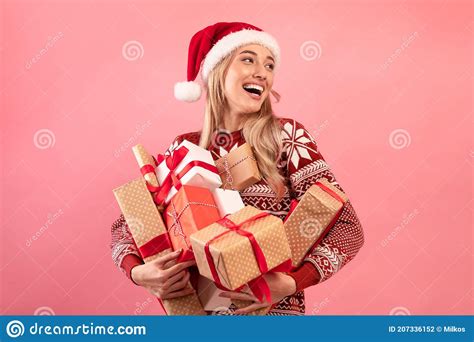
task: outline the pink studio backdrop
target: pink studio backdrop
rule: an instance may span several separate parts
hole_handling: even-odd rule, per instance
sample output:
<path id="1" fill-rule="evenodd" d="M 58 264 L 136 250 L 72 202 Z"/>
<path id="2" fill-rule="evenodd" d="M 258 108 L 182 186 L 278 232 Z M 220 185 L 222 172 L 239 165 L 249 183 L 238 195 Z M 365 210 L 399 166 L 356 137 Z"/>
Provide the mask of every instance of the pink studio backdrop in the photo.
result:
<path id="1" fill-rule="evenodd" d="M 43 1 L 2 1 L 1 80 L 2 117 L 1 260 L 1 314 L 161 314 L 160 306 L 146 290 L 133 285 L 112 263 L 110 248 L 110 226 L 120 213 L 111 190 L 140 174 L 130 148 L 139 141 L 155 154 L 163 151 L 177 134 L 200 129 L 205 101 L 191 104 L 177 102 L 172 95 L 174 82 L 185 80 L 189 38 L 201 28 L 219 21 L 245 21 L 264 28 L 278 39 L 282 49 L 282 64 L 273 86 L 283 97 L 275 107 L 276 115 L 297 118 L 313 133 L 324 156 L 351 199 L 365 230 L 366 243 L 356 258 L 331 279 L 307 290 L 307 314 L 472 314 L 472 174 L 473 152 L 470 139 L 472 119 L 472 4 L 468 1 L 327 1 L 240 1 L 236 4 L 218 1 Z"/>

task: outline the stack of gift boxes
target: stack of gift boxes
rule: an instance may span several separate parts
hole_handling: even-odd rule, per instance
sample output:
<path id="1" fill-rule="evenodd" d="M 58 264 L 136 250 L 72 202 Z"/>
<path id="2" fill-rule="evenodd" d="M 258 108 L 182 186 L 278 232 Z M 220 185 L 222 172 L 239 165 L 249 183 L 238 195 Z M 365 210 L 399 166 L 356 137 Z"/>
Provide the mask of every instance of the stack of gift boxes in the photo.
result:
<path id="1" fill-rule="evenodd" d="M 195 259 L 197 268 L 190 270 L 192 275 L 188 287 L 195 289 L 194 293 L 180 298 L 159 300 L 168 315 L 205 315 L 206 311 L 223 310 L 231 305 L 231 299 L 218 296 L 221 291 L 249 291 L 262 301 L 271 302 L 271 295 L 263 275 L 269 272 L 290 272 L 298 267 L 310 249 L 324 237 L 337 219 L 347 198 L 345 194 L 324 179 L 311 186 L 299 202 L 293 202 L 292 208 L 284 222 L 279 218 L 251 206 L 245 206 L 238 192 L 261 180 L 256 160 L 251 147 L 246 143 L 215 162 L 210 152 L 185 140 L 169 155 L 158 155 L 155 160 L 141 145 L 133 146 L 133 152 L 143 175 L 113 190 L 114 194 L 144 261 L 149 262 L 174 250 L 183 249 L 176 262 Z M 248 306 L 249 302 L 232 300 L 237 307 Z M 270 310 L 270 306 L 253 314 L 264 315 Z"/>

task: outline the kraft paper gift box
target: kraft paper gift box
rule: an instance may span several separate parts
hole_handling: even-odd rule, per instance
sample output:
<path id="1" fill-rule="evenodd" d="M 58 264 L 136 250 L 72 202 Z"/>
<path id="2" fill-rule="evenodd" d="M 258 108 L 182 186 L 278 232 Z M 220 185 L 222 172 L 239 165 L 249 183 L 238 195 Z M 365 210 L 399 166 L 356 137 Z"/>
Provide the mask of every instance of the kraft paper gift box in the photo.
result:
<path id="1" fill-rule="evenodd" d="M 208 150 L 202 148 L 186 140 L 185 140 L 172 152 L 171 156 L 158 155 L 158 165 L 156 168 L 156 175 L 159 183 L 163 190 L 163 198 L 164 204 L 168 204 L 172 197 L 176 194 L 179 187 L 175 184 L 178 182 L 184 185 L 190 185 L 212 189 L 221 187 L 222 182 L 211 154 Z"/>
<path id="2" fill-rule="evenodd" d="M 256 183 L 262 179 L 259 171 L 258 166 L 251 147 L 247 142 L 216 161 L 215 164 L 218 170 L 223 183 L 222 188 L 240 191 Z"/>
<path id="3" fill-rule="evenodd" d="M 284 224 L 286 233 L 291 250 L 293 267 L 299 266 L 308 252 L 312 247 L 320 242 L 332 227 L 339 217 L 345 202 L 348 200 L 347 196 L 341 191 L 329 182 L 326 178 L 322 178 L 308 189 L 294 209 L 286 218 Z"/>
<path id="4" fill-rule="evenodd" d="M 154 172 L 152 171 L 156 168 L 156 164 L 153 158 L 140 143 L 132 147 L 132 151 L 134 155 L 141 170 L 148 166 L 148 172 L 143 172 L 146 182 L 150 185 L 154 187 L 158 187 L 159 185 L 158 181 Z"/>
<path id="5" fill-rule="evenodd" d="M 171 200 L 168 206 L 164 210 L 163 214 L 173 249 L 175 250 L 183 248 L 184 252 L 178 260 L 181 261 L 192 259 L 191 243 L 189 241 L 189 236 L 193 233 L 203 228 L 220 219 L 220 215 L 212 194 L 210 190 L 205 188 L 187 185 L 183 185 Z"/>
<path id="6" fill-rule="evenodd" d="M 245 206 L 240 195 L 241 194 L 237 191 L 218 188 L 211 190 L 213 195 L 214 199 L 219 211 L 220 216 L 223 217 L 228 214 L 234 213 L 241 209 Z"/>
<path id="7" fill-rule="evenodd" d="M 114 194 L 129 227 L 135 242 L 145 262 L 151 262 L 157 258 L 172 252 L 170 243 L 165 225 L 148 189 L 144 179 L 141 177 L 125 184 L 113 190 Z M 206 315 L 196 293 L 184 296 L 174 299 L 167 299 L 160 301 L 168 315 Z M 188 282 L 187 286 L 191 286 Z"/>
<path id="8" fill-rule="evenodd" d="M 267 271 L 271 271 L 276 267 L 288 262 L 291 257 L 291 253 L 286 236 L 282 220 L 272 215 L 263 212 L 251 206 L 246 207 L 227 217 L 229 221 L 225 222 L 221 222 L 223 219 L 211 225 L 192 234 L 190 238 L 195 257 L 200 274 L 231 290 L 235 290 L 262 275 L 262 257 L 266 265 Z M 229 222 L 239 225 L 246 221 L 246 223 L 239 227 L 240 232 L 227 228 L 223 224 L 231 225 Z M 253 236 L 254 244 L 250 242 Z"/>
<path id="9" fill-rule="evenodd" d="M 212 311 L 225 310 L 229 308 L 231 304 L 231 299 L 229 298 L 221 297 L 218 295 L 224 291 L 218 289 L 213 281 L 203 276 L 199 276 L 197 291 L 200 301 L 205 311 Z"/>
<path id="10" fill-rule="evenodd" d="M 203 306 L 206 311 L 213 311 L 221 309 L 224 310 L 230 306 L 231 302 L 229 298 L 220 297 L 218 295 L 224 291 L 217 288 L 214 282 L 202 276 L 199 277 L 197 292 L 200 300 Z M 228 214 L 231 214 L 245 207 L 244 204 L 238 191 L 228 190 L 217 188 L 212 190 L 211 191 L 215 202 L 218 208 L 220 217 L 223 217 Z M 248 306 L 251 303 L 247 303 Z"/>

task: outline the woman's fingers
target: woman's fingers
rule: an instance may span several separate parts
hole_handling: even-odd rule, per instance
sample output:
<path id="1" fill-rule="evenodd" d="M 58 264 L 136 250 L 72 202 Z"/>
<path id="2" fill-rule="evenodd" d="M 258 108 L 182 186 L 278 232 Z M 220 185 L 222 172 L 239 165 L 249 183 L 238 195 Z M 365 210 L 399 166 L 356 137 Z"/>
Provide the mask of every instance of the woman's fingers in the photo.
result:
<path id="1" fill-rule="evenodd" d="M 172 266 L 164 271 L 164 272 L 166 275 L 166 276 L 170 277 L 179 272 L 191 266 L 196 265 L 196 261 L 194 260 L 190 260 L 192 261 L 188 261 L 182 262 Z"/>
<path id="2" fill-rule="evenodd" d="M 194 289 L 192 288 L 189 288 L 185 289 L 169 293 L 162 297 L 162 299 L 169 299 L 176 298 L 194 293 Z"/>
<path id="3" fill-rule="evenodd" d="M 168 262 L 177 258 L 180 254 L 182 250 L 181 249 L 167 254 L 163 256 L 156 259 L 155 262 L 159 267 L 163 269 L 164 268 L 163 266 Z"/>
<path id="4" fill-rule="evenodd" d="M 190 273 L 188 271 L 183 277 L 169 286 L 166 290 L 166 292 L 172 292 L 180 290 L 182 290 L 186 285 L 189 281 L 190 277 Z"/>
<path id="5" fill-rule="evenodd" d="M 269 304 L 267 303 L 255 303 L 246 307 L 235 310 L 235 314 L 248 314 L 259 309 L 269 306 Z"/>
<path id="6" fill-rule="evenodd" d="M 183 278 L 186 274 L 186 273 L 190 273 L 186 270 L 183 270 L 168 278 L 163 285 L 163 289 L 166 290 L 168 290 L 171 285 L 172 285 Z"/>
<path id="7" fill-rule="evenodd" d="M 260 302 L 254 295 L 246 293 L 240 292 L 230 291 L 227 291 L 220 293 L 219 296 L 227 298 L 243 300 L 247 300 L 260 303 Z"/>

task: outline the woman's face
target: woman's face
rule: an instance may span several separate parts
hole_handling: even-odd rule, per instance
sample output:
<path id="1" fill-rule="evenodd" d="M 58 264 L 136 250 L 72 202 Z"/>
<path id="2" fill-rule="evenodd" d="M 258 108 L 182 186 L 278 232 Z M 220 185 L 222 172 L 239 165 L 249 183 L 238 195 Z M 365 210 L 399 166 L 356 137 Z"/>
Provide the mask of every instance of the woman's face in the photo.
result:
<path id="1" fill-rule="evenodd" d="M 231 112 L 241 114 L 254 113 L 259 111 L 265 99 L 269 96 L 273 83 L 274 58 L 268 49 L 258 44 L 251 44 L 239 48 L 236 52 L 227 71 L 224 87 L 225 96 Z"/>

